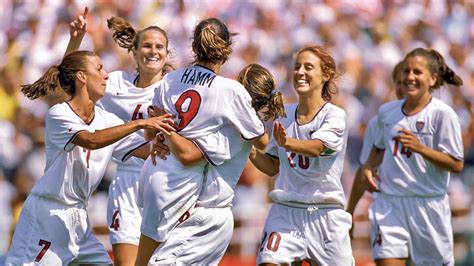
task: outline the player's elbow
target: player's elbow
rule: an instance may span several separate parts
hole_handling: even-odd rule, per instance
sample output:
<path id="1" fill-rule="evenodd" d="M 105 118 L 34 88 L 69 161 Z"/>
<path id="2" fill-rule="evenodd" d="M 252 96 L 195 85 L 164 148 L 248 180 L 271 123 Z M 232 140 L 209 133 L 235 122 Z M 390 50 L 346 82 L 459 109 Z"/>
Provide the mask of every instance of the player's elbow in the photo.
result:
<path id="1" fill-rule="evenodd" d="M 459 173 L 463 170 L 464 166 L 464 162 L 462 161 L 456 161 L 454 165 L 452 167 L 451 172 L 455 173 Z"/>
<path id="2" fill-rule="evenodd" d="M 200 161 L 201 159 L 201 157 L 196 156 L 193 154 L 182 154 L 175 157 L 181 162 L 181 164 L 186 167 L 189 166 L 190 166 Z"/>

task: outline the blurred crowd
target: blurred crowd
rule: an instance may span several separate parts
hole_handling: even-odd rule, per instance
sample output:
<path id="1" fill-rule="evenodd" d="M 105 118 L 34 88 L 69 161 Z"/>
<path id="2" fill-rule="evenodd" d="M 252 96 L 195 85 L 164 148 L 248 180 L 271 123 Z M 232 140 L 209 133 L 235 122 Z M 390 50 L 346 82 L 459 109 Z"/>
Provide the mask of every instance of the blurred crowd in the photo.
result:
<path id="1" fill-rule="evenodd" d="M 134 0 L 2 0 L 0 6 L 0 256 L 5 254 L 8 247 L 11 228 L 25 198 L 35 181 L 41 177 L 45 165 L 44 144 L 44 115 L 55 99 L 27 100 L 20 92 L 21 84 L 29 84 L 38 79 L 49 66 L 59 63 L 65 51 L 69 37 L 69 25 L 88 5 L 89 9 L 87 34 L 80 49 L 92 50 L 100 55 L 107 71 L 122 70 L 135 71 L 135 61 L 114 43 L 105 21 L 113 15 L 127 18 L 138 30 L 154 24 L 167 30 L 170 41 L 171 61 L 174 66 L 188 65 L 192 60 L 191 43 L 192 30 L 198 20 L 208 17 L 219 17 L 227 23 L 230 30 L 236 33 L 233 53 L 221 71 L 224 76 L 234 77 L 245 64 L 257 62 L 270 70 L 274 75 L 287 103 L 296 99 L 291 80 L 293 53 L 309 42 L 326 46 L 335 57 L 339 70 L 344 74 L 339 81 L 340 92 L 334 103 L 344 108 L 348 114 L 349 140 L 343 185 L 349 191 L 358 162 L 365 124 L 375 114 L 382 103 L 395 98 L 390 76 L 393 67 L 409 51 L 417 47 L 429 47 L 438 50 L 445 58 L 448 64 L 465 82 L 460 88 L 444 87 L 433 94 L 453 107 L 461 120 L 465 153 L 465 168 L 461 174 L 453 177 L 451 193 L 453 208 L 472 215 L 473 201 L 470 196 L 474 190 L 474 123 L 473 119 L 474 77 L 474 0 L 372 0 L 368 1 L 340 0 L 199 0 Z M 268 194 L 272 180 L 248 166 L 237 189 L 234 209 L 237 228 L 231 248 L 236 248 L 241 256 L 254 254 L 268 206 Z M 89 206 L 97 211 L 91 213 L 97 224 L 105 223 L 105 205 L 102 200 Z M 105 193 L 112 174 L 107 173 L 99 192 Z M 464 231 L 474 231 L 472 222 Z"/>

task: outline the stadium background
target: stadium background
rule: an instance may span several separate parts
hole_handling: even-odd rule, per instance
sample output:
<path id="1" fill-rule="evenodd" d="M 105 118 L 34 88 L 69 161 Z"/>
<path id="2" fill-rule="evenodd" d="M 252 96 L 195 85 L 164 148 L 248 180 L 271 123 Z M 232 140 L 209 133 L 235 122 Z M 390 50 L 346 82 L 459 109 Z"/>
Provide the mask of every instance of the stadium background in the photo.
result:
<path id="1" fill-rule="evenodd" d="M 66 47 L 69 36 L 69 22 L 75 19 L 88 5 L 88 33 L 81 48 L 97 52 L 102 58 L 107 71 L 122 70 L 134 71 L 135 61 L 114 43 L 106 25 L 106 19 L 113 15 L 127 18 L 138 30 L 153 24 L 168 30 L 172 54 L 171 61 L 176 66 L 188 65 L 192 60 L 190 44 L 191 32 L 197 21 L 209 17 L 219 17 L 227 23 L 230 30 L 239 34 L 235 37 L 234 52 L 221 71 L 224 76 L 234 77 L 245 64 L 257 62 L 270 69 L 277 79 L 279 88 L 283 93 L 286 102 L 295 102 L 296 96 L 291 86 L 292 54 L 306 43 L 314 43 L 326 46 L 335 57 L 339 69 L 345 73 L 339 82 L 340 93 L 334 102 L 345 109 L 348 115 L 349 139 L 343 182 L 348 197 L 357 163 L 365 124 L 383 102 L 394 98 L 390 75 L 392 68 L 409 51 L 418 46 L 435 48 L 443 54 L 448 63 L 465 81 L 461 88 L 444 87 L 434 94 L 454 108 L 461 119 L 465 150 L 465 167 L 462 173 L 453 177 L 450 190 L 455 240 L 455 258 L 458 265 L 474 265 L 474 201 L 471 196 L 474 191 L 474 124 L 473 120 L 474 74 L 474 0 L 417 0 L 413 1 L 393 0 L 336 0 L 260 0 L 179 1 L 137 0 L 0 0 L 0 264 L 7 251 L 12 226 L 23 201 L 36 180 L 41 177 L 45 164 L 43 119 L 48 107 L 47 101 L 29 101 L 20 94 L 20 84 L 31 83 L 40 77 L 50 65 L 59 63 Z M 233 239 L 222 265 L 253 265 L 261 231 L 269 205 L 267 196 L 271 186 L 271 180 L 248 165 L 239 183 L 233 208 L 236 226 Z M 353 250 L 358 265 L 372 265 L 368 232 L 367 209 L 371 197 L 366 195 L 360 203 L 355 216 L 355 236 Z M 112 163 L 98 191 L 89 203 L 91 219 L 105 245 L 109 248 L 105 218 L 107 187 L 112 177 L 114 167 Z"/>

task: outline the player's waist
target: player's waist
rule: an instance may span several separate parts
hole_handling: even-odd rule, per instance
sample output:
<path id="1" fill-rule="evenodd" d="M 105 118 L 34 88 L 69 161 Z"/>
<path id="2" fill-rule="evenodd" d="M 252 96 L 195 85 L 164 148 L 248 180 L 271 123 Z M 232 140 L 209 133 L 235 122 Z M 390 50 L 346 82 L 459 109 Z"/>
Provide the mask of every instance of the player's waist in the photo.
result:
<path id="1" fill-rule="evenodd" d="M 320 209 L 344 209 L 343 205 L 339 203 L 307 203 L 288 201 L 277 201 L 273 200 L 273 203 L 288 207 L 300 209 L 305 209 L 309 211 L 316 211 Z"/>

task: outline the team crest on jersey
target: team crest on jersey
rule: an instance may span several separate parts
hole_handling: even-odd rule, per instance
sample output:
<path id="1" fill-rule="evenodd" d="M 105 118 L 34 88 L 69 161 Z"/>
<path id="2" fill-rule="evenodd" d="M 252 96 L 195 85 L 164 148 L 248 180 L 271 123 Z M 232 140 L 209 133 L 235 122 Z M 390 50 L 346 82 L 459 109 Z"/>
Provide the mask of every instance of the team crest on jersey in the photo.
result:
<path id="1" fill-rule="evenodd" d="M 415 125 L 416 125 L 416 128 L 419 133 L 423 128 L 425 124 L 425 122 L 423 121 L 417 121 Z"/>

